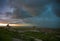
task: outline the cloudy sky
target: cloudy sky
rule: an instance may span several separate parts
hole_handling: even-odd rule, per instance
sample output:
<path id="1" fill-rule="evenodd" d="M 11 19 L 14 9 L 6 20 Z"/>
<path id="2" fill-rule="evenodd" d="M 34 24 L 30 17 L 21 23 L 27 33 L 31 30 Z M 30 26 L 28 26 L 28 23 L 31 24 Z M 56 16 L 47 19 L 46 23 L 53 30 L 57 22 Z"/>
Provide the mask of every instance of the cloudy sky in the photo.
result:
<path id="1" fill-rule="evenodd" d="M 0 0 L 0 21 L 1 23 L 3 19 L 4 22 L 12 23 L 16 23 L 25 24 L 30 24 L 42 27 L 52 27 L 50 28 L 56 27 L 60 27 L 60 1 L 58 0 Z"/>

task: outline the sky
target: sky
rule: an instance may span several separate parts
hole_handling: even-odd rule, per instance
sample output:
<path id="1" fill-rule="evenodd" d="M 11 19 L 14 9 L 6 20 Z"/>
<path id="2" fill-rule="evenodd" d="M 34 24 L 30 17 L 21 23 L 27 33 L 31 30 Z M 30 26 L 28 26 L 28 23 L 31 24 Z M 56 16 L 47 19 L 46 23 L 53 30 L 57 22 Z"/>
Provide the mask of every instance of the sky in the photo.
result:
<path id="1" fill-rule="evenodd" d="M 59 6 L 60 2 L 59 0 L 0 0 L 0 22 L 2 22 L 2 20 L 5 22 L 11 23 L 15 23 L 20 24 L 18 23 L 23 24 L 31 24 L 36 26 L 45 27 L 55 28 L 56 26 L 56 28 L 60 27 L 60 4 Z"/>

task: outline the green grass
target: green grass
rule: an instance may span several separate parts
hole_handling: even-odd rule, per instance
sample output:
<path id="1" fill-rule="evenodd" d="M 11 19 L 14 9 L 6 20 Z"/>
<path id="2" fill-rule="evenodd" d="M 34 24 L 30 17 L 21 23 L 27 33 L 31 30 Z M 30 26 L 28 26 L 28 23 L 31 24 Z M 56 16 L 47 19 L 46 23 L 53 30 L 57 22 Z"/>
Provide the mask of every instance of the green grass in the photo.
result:
<path id="1" fill-rule="evenodd" d="M 23 34 L 22 32 L 24 39 L 31 39 L 29 38 L 33 37 L 37 39 L 40 39 L 44 41 L 60 41 L 60 39 L 57 38 L 55 33 L 49 33 L 45 34 L 41 32 L 24 32 Z"/>
<path id="2" fill-rule="evenodd" d="M 12 41 L 12 37 L 11 32 L 9 32 L 6 30 L 1 30 L 0 28 L 0 41 Z"/>
<path id="3" fill-rule="evenodd" d="M 18 39 L 22 39 L 23 41 L 34 41 L 35 38 L 43 40 L 43 41 L 60 41 L 60 37 L 56 37 L 56 33 L 53 32 L 49 33 L 47 32 L 47 33 L 46 32 L 32 32 L 32 31 L 20 32 L 21 33 L 17 32 L 18 30 L 20 30 L 20 29 L 17 28 L 17 29 L 15 28 L 15 30 L 17 30 L 17 31 L 14 32 L 14 31 L 10 31 L 3 28 L 0 28 L 0 41 L 12 41 L 12 38 L 18 38 Z M 28 28 L 21 28 L 21 30 L 23 30 L 23 31 L 25 30 L 28 29 Z M 31 37 L 34 37 L 34 38 L 31 38 Z M 29 28 L 30 29 L 30 28 Z"/>

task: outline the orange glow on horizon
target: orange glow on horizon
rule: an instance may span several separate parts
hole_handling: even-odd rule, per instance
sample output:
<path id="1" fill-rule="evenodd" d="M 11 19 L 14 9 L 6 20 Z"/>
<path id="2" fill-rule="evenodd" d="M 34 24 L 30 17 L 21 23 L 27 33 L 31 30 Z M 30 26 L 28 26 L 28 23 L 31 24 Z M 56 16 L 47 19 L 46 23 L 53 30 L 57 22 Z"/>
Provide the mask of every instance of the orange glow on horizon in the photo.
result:
<path id="1" fill-rule="evenodd" d="M 30 26 L 30 24 L 8 24 L 11 26 Z"/>
<path id="2" fill-rule="evenodd" d="M 33 26 L 30 24 L 9 24 L 9 26 Z M 7 26 L 7 23 L 0 23 L 0 26 Z"/>
<path id="3" fill-rule="evenodd" d="M 2 23 L 0 23 L 0 26 L 6 26 L 8 24 Z"/>

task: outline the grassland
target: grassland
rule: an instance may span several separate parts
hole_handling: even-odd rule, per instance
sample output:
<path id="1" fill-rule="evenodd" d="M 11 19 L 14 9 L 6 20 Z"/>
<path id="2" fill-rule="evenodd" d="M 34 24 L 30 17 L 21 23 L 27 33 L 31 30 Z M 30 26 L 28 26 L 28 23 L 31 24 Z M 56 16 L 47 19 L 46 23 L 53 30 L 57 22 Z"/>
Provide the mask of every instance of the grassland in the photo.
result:
<path id="1" fill-rule="evenodd" d="M 0 27 L 0 41 L 12 41 L 14 39 L 12 38 L 21 39 L 23 41 L 35 41 L 35 40 L 36 39 L 39 39 L 43 41 L 60 41 L 60 30 L 58 29 L 52 29 L 52 31 L 48 29 L 47 31 L 44 31 L 48 28 L 44 29 L 46 28 L 37 28 L 33 27 L 33 28 L 22 27 L 18 27 L 10 29 L 5 29 L 5 27 Z M 12 31 L 12 29 L 13 29 L 13 30 Z M 42 29 L 42 30 L 41 31 L 41 29 Z M 49 31 L 48 32 L 48 30 L 49 30 Z M 37 40 L 36 41 L 37 41 L 39 40 Z"/>

